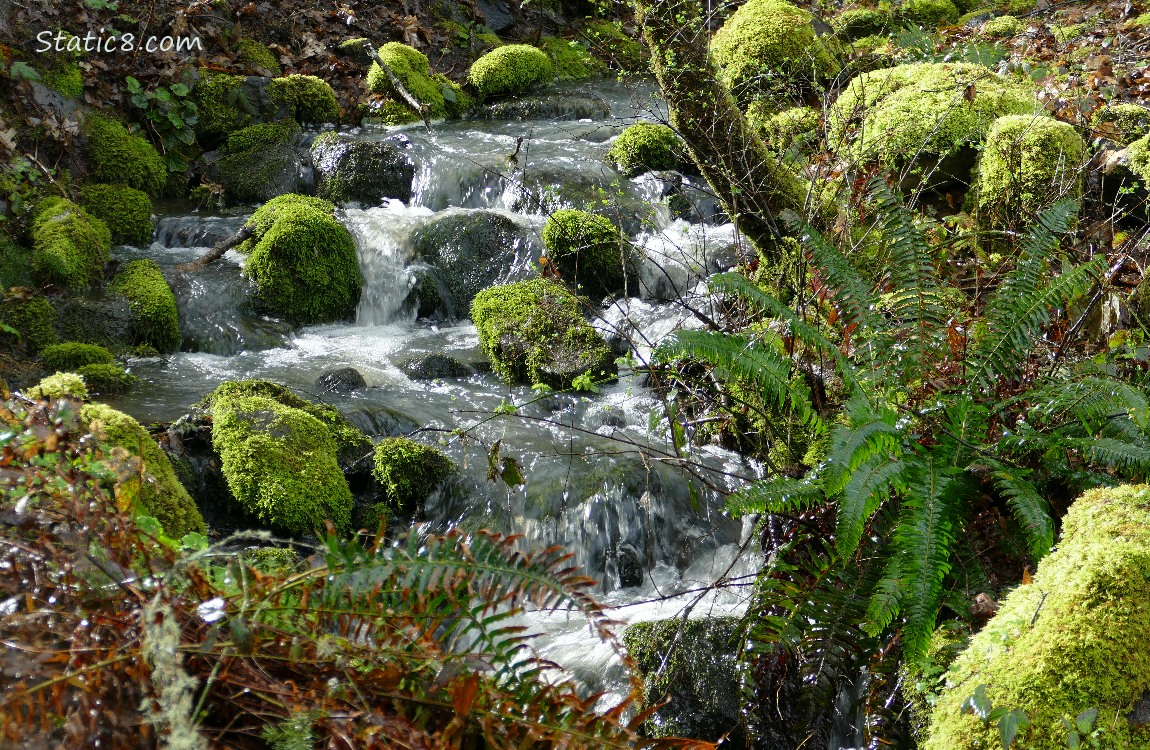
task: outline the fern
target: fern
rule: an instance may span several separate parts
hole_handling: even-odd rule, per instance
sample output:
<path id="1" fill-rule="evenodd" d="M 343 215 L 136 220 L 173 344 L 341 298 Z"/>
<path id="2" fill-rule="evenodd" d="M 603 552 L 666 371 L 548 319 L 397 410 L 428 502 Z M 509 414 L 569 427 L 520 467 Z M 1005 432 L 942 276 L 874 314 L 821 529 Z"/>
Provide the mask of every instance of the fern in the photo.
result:
<path id="1" fill-rule="evenodd" d="M 1036 561 L 1041 559 L 1051 550 L 1054 540 L 1054 522 L 1049 505 L 1032 483 L 1024 479 L 1027 472 L 1010 469 L 996 463 L 996 470 L 992 474 L 997 488 L 1007 499 L 1011 509 L 1019 522 L 1028 542 L 1031 553 Z"/>

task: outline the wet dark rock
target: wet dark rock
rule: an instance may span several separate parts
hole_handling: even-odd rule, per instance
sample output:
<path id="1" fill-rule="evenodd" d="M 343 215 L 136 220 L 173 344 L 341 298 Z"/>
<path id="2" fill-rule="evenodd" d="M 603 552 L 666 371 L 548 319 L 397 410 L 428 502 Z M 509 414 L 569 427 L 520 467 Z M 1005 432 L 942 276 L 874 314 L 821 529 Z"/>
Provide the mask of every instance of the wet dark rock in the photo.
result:
<path id="1" fill-rule="evenodd" d="M 223 186 L 225 201 L 230 205 L 263 203 L 279 195 L 306 191 L 307 187 L 302 178 L 304 170 L 303 157 L 295 147 L 287 144 L 277 144 L 256 150 L 228 155 L 215 151 L 204 154 L 199 161 L 198 170 L 202 178 Z"/>
<path id="2" fill-rule="evenodd" d="M 516 18 L 510 4 L 504 0 L 477 0 L 476 6 L 482 15 L 486 25 L 498 34 L 511 29 L 516 23 Z"/>
<path id="3" fill-rule="evenodd" d="M 320 196 L 336 202 L 356 201 L 366 205 L 377 205 L 389 198 L 410 202 L 415 169 L 414 164 L 406 152 L 410 142 L 402 135 L 379 141 L 358 140 L 333 132 L 323 133 L 313 141 L 311 153 L 316 179 L 316 192 Z"/>
<path id="4" fill-rule="evenodd" d="M 595 97 L 562 93 L 532 96 L 489 103 L 475 108 L 468 115 L 469 119 L 518 120 L 534 120 L 538 119 L 558 121 L 583 120 L 602 120 L 610 117 L 610 108 L 606 102 Z"/>
<path id="5" fill-rule="evenodd" d="M 435 271 L 427 268 L 415 271 L 416 284 L 408 301 L 414 303 L 418 317 L 440 320 L 446 319 L 449 315 L 446 307 L 445 298 L 449 293 L 443 283 L 439 279 Z"/>
<path id="6" fill-rule="evenodd" d="M 1096 202 L 1108 212 L 1112 212 L 1121 223 L 1133 222 L 1136 226 L 1143 223 L 1150 214 L 1150 191 L 1144 183 L 1128 166 L 1129 149 L 1102 138 L 1097 146 L 1095 154 L 1086 167 L 1085 187 L 1088 201 Z"/>
<path id="7" fill-rule="evenodd" d="M 321 393 L 333 392 L 338 393 L 349 393 L 368 386 L 362 374 L 352 366 L 330 370 L 323 373 L 315 382 L 316 389 Z"/>
<path id="8" fill-rule="evenodd" d="M 115 353 L 125 351 L 133 346 L 136 317 L 131 311 L 128 300 L 123 297 L 110 295 L 105 297 L 70 297 L 53 300 L 57 313 L 57 327 L 62 341 L 71 341 L 101 345 Z"/>
<path id="9" fill-rule="evenodd" d="M 1146 692 L 1142 696 L 1134 705 L 1131 711 L 1127 714 L 1126 718 L 1133 727 L 1142 727 L 1150 725 L 1150 692 Z"/>
<path id="10" fill-rule="evenodd" d="M 370 436 L 383 437 L 405 436 L 419 429 L 420 425 L 412 418 L 398 410 L 382 406 L 367 406 L 343 411 L 344 416 L 351 424 Z"/>
<path id="11" fill-rule="evenodd" d="M 617 551 L 617 563 L 620 586 L 625 588 L 638 586 L 642 584 L 645 576 L 643 562 L 637 550 L 629 544 L 623 544 Z"/>
<path id="12" fill-rule="evenodd" d="M 463 362 L 453 357 L 438 353 L 418 354 L 399 363 L 400 370 L 412 380 L 428 380 L 462 378 L 468 377 L 474 374 L 474 370 Z"/>

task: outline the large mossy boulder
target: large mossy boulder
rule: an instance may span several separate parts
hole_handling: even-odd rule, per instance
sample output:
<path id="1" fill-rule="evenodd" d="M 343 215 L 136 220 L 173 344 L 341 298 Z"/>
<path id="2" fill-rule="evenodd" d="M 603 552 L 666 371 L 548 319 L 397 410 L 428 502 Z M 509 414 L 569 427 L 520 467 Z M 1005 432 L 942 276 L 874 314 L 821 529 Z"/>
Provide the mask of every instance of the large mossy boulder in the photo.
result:
<path id="1" fill-rule="evenodd" d="M 1004 115 L 1028 115 L 1041 110 L 1032 85 L 999 76 L 982 66 L 968 63 L 914 63 L 859 74 L 844 90 L 826 113 L 829 146 L 840 155 L 853 161 L 901 169 L 913 160 L 921 165 L 920 171 L 938 170 L 935 180 L 967 181 L 974 161 L 975 147 L 982 142 L 994 121 Z"/>
<path id="2" fill-rule="evenodd" d="M 85 405 L 80 412 L 81 421 L 87 429 L 104 438 L 106 446 L 124 449 L 131 456 L 140 459 L 139 473 L 120 480 L 115 488 L 118 500 L 140 504 L 142 513 L 156 518 L 168 536 L 177 539 L 190 532 L 206 533 L 206 526 L 198 508 L 177 477 L 166 454 L 135 419 L 106 405 L 93 403 Z"/>
<path id="3" fill-rule="evenodd" d="M 45 367 L 50 371 L 74 371 L 83 366 L 95 364 L 110 364 L 115 361 L 113 355 L 105 348 L 101 346 L 79 342 L 65 342 L 44 347 L 40 354 Z"/>
<path id="4" fill-rule="evenodd" d="M 731 746 L 741 746 L 736 736 L 741 736 L 740 689 L 738 654 L 740 625 L 736 618 L 674 619 L 635 623 L 624 631 L 623 642 L 643 681 L 643 708 L 658 707 L 644 723 L 645 734 L 651 738 L 688 737 L 716 742 L 730 733 L 735 740 Z"/>
<path id="5" fill-rule="evenodd" d="M 865 38 L 888 33 L 893 25 L 893 19 L 889 13 L 878 10 L 866 8 L 851 8 L 840 13 L 832 19 L 831 24 L 837 37 L 846 41 L 854 41 Z"/>
<path id="6" fill-rule="evenodd" d="M 24 349 L 30 353 L 35 354 L 44 348 L 58 343 L 59 339 L 55 329 L 56 317 L 56 310 L 49 300 L 43 297 L 28 293 L 8 293 L 0 304 L 0 321 L 13 328 L 20 334 L 20 342 Z"/>
<path id="7" fill-rule="evenodd" d="M 94 216 L 104 222 L 110 230 L 112 242 L 142 246 L 150 244 L 155 229 L 152 218 L 153 204 L 147 193 L 122 184 L 91 184 L 81 188 L 79 198 L 81 205 Z"/>
<path id="8" fill-rule="evenodd" d="M 390 503 L 394 509 L 409 511 L 416 509 L 454 471 L 454 464 L 442 451 L 407 438 L 395 437 L 382 440 L 376 447 L 374 454 L 373 476 L 384 488 Z"/>
<path id="9" fill-rule="evenodd" d="M 471 307 L 471 317 L 477 329 L 480 342 L 497 372 L 510 382 L 542 384 L 561 389 L 570 387 L 576 377 L 587 375 L 596 382 L 613 376 L 617 372 L 612 351 L 604 339 L 582 316 L 580 300 L 558 282 L 540 278 L 490 288 L 476 295 Z"/>
<path id="10" fill-rule="evenodd" d="M 332 408 L 313 404 L 297 396 L 284 387 L 263 381 L 224 382 L 204 402 L 212 417 L 212 446 L 220 457 L 221 469 L 231 494 L 246 513 L 273 530 L 297 536 L 321 530 L 329 519 L 338 530 L 346 530 L 350 525 L 353 497 L 340 463 L 347 464 L 370 453 L 370 441 Z"/>
<path id="11" fill-rule="evenodd" d="M 1081 199 L 1083 168 L 1086 155 L 1086 144 L 1075 127 L 1046 116 L 1010 115 L 995 120 L 990 129 L 979 160 L 977 184 L 980 217 L 989 225 L 1007 227 L 1028 226 L 1035 214 L 1064 198 Z"/>
<path id="12" fill-rule="evenodd" d="M 427 114 L 431 119 L 460 118 L 470 106 L 470 99 L 460 86 L 444 76 L 431 73 L 429 61 L 426 55 L 412 47 L 398 42 L 389 42 L 378 50 L 378 56 L 388 67 L 405 89 L 427 109 Z M 398 125 L 402 119 L 399 115 L 404 111 L 408 112 L 406 122 L 418 121 L 421 115 L 413 111 L 405 104 L 390 79 L 377 63 L 372 62 L 367 75 L 367 83 L 371 92 L 390 96 L 392 105 L 399 110 L 389 115 Z"/>
<path id="13" fill-rule="evenodd" d="M 679 167 L 685 148 L 678 136 L 669 126 L 656 123 L 637 123 L 625 129 L 615 140 L 607 154 L 607 159 L 625 176 L 631 178 L 650 171 L 660 171 L 673 170 Z"/>
<path id="14" fill-rule="evenodd" d="M 483 98 L 522 94 L 539 85 L 553 81 L 556 75 L 554 65 L 546 53 L 530 45 L 513 44 L 500 47 L 485 54 L 473 63 L 470 69 L 468 80 Z"/>
<path id="15" fill-rule="evenodd" d="M 285 108 L 271 101 L 266 92 L 268 78 L 248 77 L 200 68 L 198 81 L 193 91 L 193 97 L 198 109 L 197 135 L 202 143 L 213 147 L 224 140 L 231 133 L 251 125 L 283 119 L 288 116 Z"/>
<path id="16" fill-rule="evenodd" d="M 114 278 L 109 287 L 110 291 L 127 299 L 133 316 L 133 336 L 135 344 L 149 346 L 162 353 L 174 352 L 179 348 L 181 341 L 177 303 L 173 292 L 157 263 L 149 258 L 129 262 Z"/>
<path id="17" fill-rule="evenodd" d="M 122 123 L 94 113 L 88 117 L 84 125 L 84 133 L 88 140 L 87 152 L 91 176 L 95 182 L 124 184 L 154 197 L 159 195 L 167 180 L 167 168 L 157 150 L 145 139 L 129 132 Z"/>
<path id="18" fill-rule="evenodd" d="M 73 290 L 83 290 L 100 279 L 104 267 L 110 259 L 111 233 L 105 224 L 71 201 L 56 197 L 45 198 L 36 208 L 31 226 L 33 249 L 31 261 L 33 276 L 40 284 L 55 284 Z"/>
<path id="19" fill-rule="evenodd" d="M 52 401 L 65 398 L 83 401 L 89 396 L 85 382 L 80 374 L 69 372 L 58 372 L 42 379 L 35 385 L 24 391 L 28 399 Z"/>
<path id="20" fill-rule="evenodd" d="M 1011 747 L 1017 750 L 1058 750 L 1072 746 L 1064 719 L 1073 723 L 1084 712 L 1097 710 L 1093 726 L 1099 745 L 1082 736 L 1082 746 L 1127 750 L 1150 747 L 1150 728 L 1144 712 L 1150 689 L 1150 488 L 1145 485 L 1095 489 L 1079 498 L 1064 517 L 1061 542 L 1039 565 L 1031 582 L 1020 586 L 1002 601 L 996 616 L 974 637 L 946 674 L 946 686 L 932 712 L 923 750 L 979 750 L 1002 747 L 997 722 L 986 722 L 963 706 L 979 688 L 993 707 L 1025 712 L 1030 725 L 1020 730 Z"/>
<path id="21" fill-rule="evenodd" d="M 378 205 L 388 198 L 409 202 L 411 198 L 415 167 L 405 150 L 405 139 L 398 138 L 376 141 L 358 140 L 330 131 L 319 135 L 313 142 L 311 150 L 312 161 L 316 176 L 316 192 L 321 197 L 337 203 L 355 201 L 368 206 Z"/>
<path id="22" fill-rule="evenodd" d="M 1121 146 L 1127 146 L 1150 132 L 1150 109 L 1139 104 L 1124 102 L 1104 106 L 1095 112 L 1091 119 L 1091 123 L 1098 134 L 1106 136 Z"/>
<path id="23" fill-rule="evenodd" d="M 334 92 L 330 85 L 315 76 L 293 74 L 272 79 L 267 85 L 267 95 L 272 102 L 284 108 L 298 123 L 307 124 L 339 123 L 340 115 L 339 105 Z"/>
<path id="24" fill-rule="evenodd" d="M 203 177 L 222 186 L 224 202 L 229 205 L 262 203 L 283 194 L 296 192 L 302 188 L 301 176 L 303 169 L 301 154 L 293 145 L 301 129 L 295 121 L 290 119 L 271 123 L 261 123 L 243 128 L 229 135 L 220 151 L 207 153 L 201 161 Z"/>
<path id="25" fill-rule="evenodd" d="M 816 36 L 810 13 L 782 0 L 750 0 L 732 15 L 710 41 L 712 54 L 720 70 L 720 79 L 742 105 L 746 106 L 757 99 L 778 100 L 796 100 L 834 75 L 838 68 L 832 55 Z"/>
<path id="26" fill-rule="evenodd" d="M 542 235 L 547 257 L 559 272 L 563 281 L 581 294 L 585 295 L 593 302 L 599 302 L 609 296 L 625 297 L 638 291 L 638 252 L 607 218 L 578 210 L 564 209 L 553 213 L 544 226 Z"/>
<path id="27" fill-rule="evenodd" d="M 350 233 L 336 218 L 334 205 L 322 199 L 288 193 L 270 200 L 253 214 L 246 225 L 253 230 L 252 236 L 235 248 L 247 258 L 243 273 L 256 285 L 255 298 L 259 306 L 296 324 L 322 323 L 349 319 L 354 315 L 362 290 L 363 278 L 358 265 L 355 243 Z"/>
<path id="28" fill-rule="evenodd" d="M 139 379 L 129 373 L 118 363 L 110 364 L 91 364 L 82 366 L 76 369 L 76 374 L 81 376 L 90 394 L 95 396 L 121 394 L 130 390 Z"/>
<path id="29" fill-rule="evenodd" d="M 581 80 L 598 76 L 606 72 L 606 65 L 592 55 L 582 43 L 557 37 L 544 37 L 540 43 L 539 48 L 546 53 L 553 63 L 557 79 L 562 81 L 571 80 Z"/>
<path id="30" fill-rule="evenodd" d="M 416 257 L 430 265 L 447 293 L 441 301 L 446 304 L 448 315 L 464 315 L 476 294 L 496 283 L 508 281 L 521 269 L 529 265 L 533 258 L 534 248 L 526 230 L 507 214 L 489 210 L 452 209 L 441 213 L 416 230 L 412 239 Z"/>

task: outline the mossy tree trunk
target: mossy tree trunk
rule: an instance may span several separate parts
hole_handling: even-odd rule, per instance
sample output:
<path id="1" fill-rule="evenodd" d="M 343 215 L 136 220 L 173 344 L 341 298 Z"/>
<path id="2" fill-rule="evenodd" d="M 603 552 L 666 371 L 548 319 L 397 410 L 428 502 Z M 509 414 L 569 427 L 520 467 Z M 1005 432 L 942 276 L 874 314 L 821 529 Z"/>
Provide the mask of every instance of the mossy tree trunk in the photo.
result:
<path id="1" fill-rule="evenodd" d="M 708 47 L 709 34 L 700 0 L 634 0 L 634 9 L 651 52 L 654 71 L 668 105 L 671 123 L 686 141 L 692 157 L 731 218 L 769 262 L 783 259 L 778 240 L 787 234 L 777 221 L 781 212 L 788 209 L 801 212 L 808 191 L 802 181 L 772 153 L 750 128 L 729 92 L 718 80 L 718 69 L 710 57 Z"/>

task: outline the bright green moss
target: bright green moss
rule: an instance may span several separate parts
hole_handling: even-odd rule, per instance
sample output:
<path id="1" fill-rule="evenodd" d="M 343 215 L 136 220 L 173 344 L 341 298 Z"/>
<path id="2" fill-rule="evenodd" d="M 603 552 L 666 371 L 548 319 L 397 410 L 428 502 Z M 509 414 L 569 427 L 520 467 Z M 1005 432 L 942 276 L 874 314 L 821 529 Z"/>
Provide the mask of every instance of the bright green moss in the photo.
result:
<path id="1" fill-rule="evenodd" d="M 988 134 L 979 163 L 977 185 L 980 212 L 984 220 L 995 226 L 1012 226 L 1030 223 L 1034 215 L 1065 196 L 1079 200 L 1082 192 L 1082 168 L 1086 155 L 1086 144 L 1073 126 L 1044 116 L 1012 115 L 1000 118 L 994 122 Z"/>
<path id="2" fill-rule="evenodd" d="M 265 309 L 299 324 L 317 323 L 348 319 L 354 314 L 362 289 L 363 279 L 359 268 L 354 240 L 346 228 L 334 217 L 334 205 L 321 199 L 289 194 L 270 200 L 252 215 L 247 224 L 255 229 L 252 238 L 237 246 L 237 251 L 248 256 L 243 273 L 256 283 L 258 301 Z"/>
<path id="3" fill-rule="evenodd" d="M 88 155 L 90 167 L 90 174 L 94 181 L 102 183 L 122 183 L 153 196 L 158 196 L 167 179 L 167 169 L 157 150 L 144 138 L 130 133 L 124 125 L 116 121 L 93 113 L 85 121 L 85 132 L 88 138 Z"/>
<path id="4" fill-rule="evenodd" d="M 104 404 L 87 404 L 80 411 L 81 422 L 92 432 L 103 437 L 109 447 L 122 448 L 142 462 L 141 473 L 117 483 L 116 494 L 118 501 L 140 504 L 142 513 L 156 518 L 168 536 L 177 539 L 190 532 L 205 533 L 207 529 L 202 517 L 193 500 L 178 479 L 166 454 L 135 419 Z"/>
<path id="5" fill-rule="evenodd" d="M 606 66 L 592 55 L 581 43 L 554 37 L 544 37 L 539 46 L 553 62 L 557 79 L 562 80 L 581 80 L 600 75 L 605 72 Z"/>
<path id="6" fill-rule="evenodd" d="M 1150 109 L 1140 105 L 1129 102 L 1103 106 L 1095 113 L 1092 119 L 1092 124 L 1096 126 L 1110 122 L 1118 132 L 1115 141 L 1124 146 L 1129 144 L 1150 132 Z"/>
<path id="7" fill-rule="evenodd" d="M 447 108 L 441 84 L 431 77 L 429 61 L 425 55 L 412 47 L 398 42 L 392 42 L 382 46 L 378 51 L 378 55 L 412 96 L 428 107 L 428 114 L 433 120 L 447 117 Z M 368 87 L 373 92 L 392 96 L 397 102 L 401 100 L 399 93 L 395 90 L 386 74 L 374 61 L 367 74 Z"/>
<path id="8" fill-rule="evenodd" d="M 75 204 L 65 199 L 53 197 L 45 199 L 37 206 L 31 228 L 33 244 L 32 269 L 34 277 L 42 284 L 52 283 L 76 290 L 84 289 L 99 279 L 105 265 L 110 259 L 111 233 L 106 225 Z"/>
<path id="9" fill-rule="evenodd" d="M 432 80 L 439 85 L 444 98 L 444 104 L 448 119 L 460 119 L 474 106 L 474 98 L 465 91 L 463 87 L 441 74 L 436 73 L 431 76 Z"/>
<path id="10" fill-rule="evenodd" d="M 40 354 L 46 369 L 66 372 L 75 370 L 83 365 L 96 364 L 111 364 L 114 360 L 113 355 L 105 348 L 97 345 L 74 342 L 67 342 L 44 347 Z"/>
<path id="11" fill-rule="evenodd" d="M 82 96 L 84 84 L 82 72 L 78 64 L 74 60 L 60 59 L 42 78 L 45 85 L 64 96 L 70 98 L 78 98 Z"/>
<path id="12" fill-rule="evenodd" d="M 1058 42 L 1063 43 L 1070 41 L 1082 35 L 1085 30 L 1085 24 L 1062 25 L 1054 24 L 1049 27 L 1052 34 Z"/>
<path id="13" fill-rule="evenodd" d="M 607 154 L 607 158 L 627 177 L 633 177 L 648 171 L 674 170 L 678 167 L 684 150 L 681 141 L 672 129 L 665 125 L 653 123 L 637 123 L 625 129 L 618 137 Z"/>
<path id="14" fill-rule="evenodd" d="M 748 121 L 756 129 L 772 151 L 782 152 L 797 142 L 805 143 L 818 140 L 820 136 L 820 112 L 812 107 L 794 107 L 778 113 L 772 113 L 765 107 L 761 110 L 755 106 L 747 112 Z"/>
<path id="15" fill-rule="evenodd" d="M 814 33 L 811 14 L 783 0 L 750 0 L 733 14 L 711 40 L 712 54 L 721 71 L 720 78 L 744 107 L 756 99 L 795 98 L 835 74 L 838 68 L 832 56 Z"/>
<path id="16" fill-rule="evenodd" d="M 375 448 L 373 475 L 384 487 L 391 502 L 399 509 L 414 509 L 444 481 L 454 468 L 453 462 L 441 451 L 406 438 L 387 438 L 380 442 Z"/>
<path id="17" fill-rule="evenodd" d="M 154 225 L 152 220 L 153 204 L 147 193 L 121 184 L 95 184 L 83 186 L 80 192 L 80 202 L 92 215 L 105 222 L 111 232 L 112 242 L 136 245 L 145 245 L 150 243 L 154 232 Z"/>
<path id="18" fill-rule="evenodd" d="M 420 116 L 407 106 L 392 99 L 386 99 L 381 102 L 377 110 L 372 111 L 371 116 L 379 119 L 382 124 L 388 126 L 397 126 L 420 122 Z"/>
<path id="19" fill-rule="evenodd" d="M 552 61 L 543 51 L 529 45 L 513 44 L 500 47 L 482 56 L 472 64 L 469 73 L 469 81 L 482 98 L 522 94 L 534 87 L 554 80 L 556 74 Z"/>
<path id="20" fill-rule="evenodd" d="M 471 317 L 477 329 L 480 342 L 497 372 L 510 382 L 542 383 L 557 388 L 568 388 L 574 378 L 587 372 L 594 380 L 616 372 L 610 348 L 599 333 L 583 319 L 578 298 L 557 282 L 541 278 L 489 288 L 476 295 L 471 305 Z"/>
<path id="21" fill-rule="evenodd" d="M 953 0 L 910 0 L 896 10 L 895 19 L 897 23 L 918 25 L 926 29 L 935 29 L 941 26 L 955 24 L 958 20 L 960 12 Z"/>
<path id="22" fill-rule="evenodd" d="M 300 126 L 293 120 L 285 120 L 279 122 L 258 124 L 247 127 L 230 134 L 222 151 L 229 155 L 264 149 L 290 143 L 301 131 Z"/>
<path id="23" fill-rule="evenodd" d="M 43 379 L 35 386 L 27 390 L 25 394 L 29 399 L 38 400 L 54 401 L 63 398 L 71 398 L 83 401 L 88 398 L 88 392 L 85 384 L 81 376 L 75 373 L 67 372 L 58 372 L 53 375 Z"/>
<path id="24" fill-rule="evenodd" d="M 889 13 L 866 8 L 856 8 L 842 12 L 832 20 L 832 25 L 838 38 L 848 41 L 853 41 L 867 37 L 884 34 L 890 31 L 892 26 L 892 19 Z"/>
<path id="25" fill-rule="evenodd" d="M 1006 38 L 1016 36 L 1026 30 L 1026 24 L 1018 18 L 1008 15 L 1003 15 L 989 20 L 984 23 L 981 29 L 982 36 L 992 38 Z"/>
<path id="26" fill-rule="evenodd" d="M 1127 150 L 1127 167 L 1137 176 L 1146 183 L 1150 185 L 1150 133 L 1131 143 Z"/>
<path id="27" fill-rule="evenodd" d="M 212 141 L 222 139 L 230 133 L 250 125 L 255 121 L 254 108 L 241 91 L 245 77 L 204 69 L 199 69 L 200 79 L 194 90 L 193 95 L 198 108 L 199 120 L 196 127 L 197 134 Z"/>
<path id="28" fill-rule="evenodd" d="M 241 39 L 236 46 L 236 53 L 238 61 L 253 73 L 258 74 L 268 73 L 273 76 L 279 76 L 283 73 L 277 59 L 267 46 L 257 41 L 250 39 Z"/>
<path id="29" fill-rule="evenodd" d="M 226 383 L 211 396 L 213 449 L 220 455 L 222 472 L 232 494 L 244 510 L 275 531 L 296 535 L 323 531 L 324 521 L 331 521 L 337 530 L 344 531 L 349 527 L 353 501 L 349 487 L 337 460 L 337 444 L 329 427 L 311 414 L 264 395 L 248 395 L 243 387 L 224 390 Z"/>
<path id="30" fill-rule="evenodd" d="M 45 298 L 36 296 L 10 296 L 0 304 L 0 320 L 19 331 L 23 345 L 34 354 L 44 348 L 58 343 L 58 337 L 55 331 L 56 311 L 50 302 Z"/>
<path id="31" fill-rule="evenodd" d="M 994 706 L 1025 711 L 1031 725 L 1019 733 L 1012 747 L 1021 750 L 1060 750 L 1069 746 L 1063 717 L 1071 721 L 1084 710 L 1097 709 L 1098 746 L 1113 750 L 1133 750 L 1150 746 L 1150 727 L 1134 728 L 1125 717 L 1150 686 L 1150 488 L 1144 485 L 1092 490 L 1077 500 L 1063 519 L 1062 538 L 1056 550 L 1041 562 L 1031 584 L 1020 586 L 1002 601 L 997 614 L 974 638 L 946 675 L 946 687 L 934 709 L 923 750 L 971 750 L 1001 747 L 996 721 L 984 726 L 977 716 L 962 711 L 962 704 L 981 685 Z"/>
<path id="32" fill-rule="evenodd" d="M 1150 26 L 1150 13 L 1143 13 L 1128 22 L 1128 25 L 1136 27 L 1143 27 Z"/>
<path id="33" fill-rule="evenodd" d="M 590 21 L 584 26 L 584 33 L 591 42 L 593 54 L 606 61 L 611 68 L 625 72 L 643 72 L 649 68 L 648 54 L 645 46 L 636 35 L 627 35 L 618 23 L 604 20 Z"/>
<path id="34" fill-rule="evenodd" d="M 118 364 L 88 364 L 76 368 L 76 373 L 82 377 L 90 393 L 94 395 L 106 395 L 123 393 L 131 389 L 138 379 L 126 371 Z"/>
<path id="35" fill-rule="evenodd" d="M 636 252 L 607 218 L 576 210 L 564 209 L 553 212 L 544 226 L 542 236 L 547 255 L 561 273 L 563 281 L 597 302 L 609 295 L 626 296 L 629 281 L 632 293 L 636 288 L 637 265 Z"/>
<path id="36" fill-rule="evenodd" d="M 273 79 L 267 86 L 268 97 L 274 102 L 285 106 L 296 120 L 301 123 L 311 124 L 339 122 L 340 109 L 335 94 L 330 85 L 315 76 L 295 74 Z"/>
<path id="37" fill-rule="evenodd" d="M 115 277 L 110 286 L 110 290 L 125 297 L 135 318 L 133 328 L 137 344 L 147 344 L 162 352 L 172 352 L 178 349 L 182 338 L 179 328 L 177 304 L 173 293 L 156 262 L 150 258 L 129 262 Z"/>
<path id="38" fill-rule="evenodd" d="M 1001 77 L 978 65 L 963 63 L 915 63 L 864 73 L 854 78 L 826 113 L 830 146 L 851 159 L 900 167 L 910 158 L 943 156 L 982 141 L 994 120 L 1003 115 L 1032 113 L 1041 109 L 1029 84 Z M 973 84 L 974 100 L 968 102 L 964 95 Z"/>

